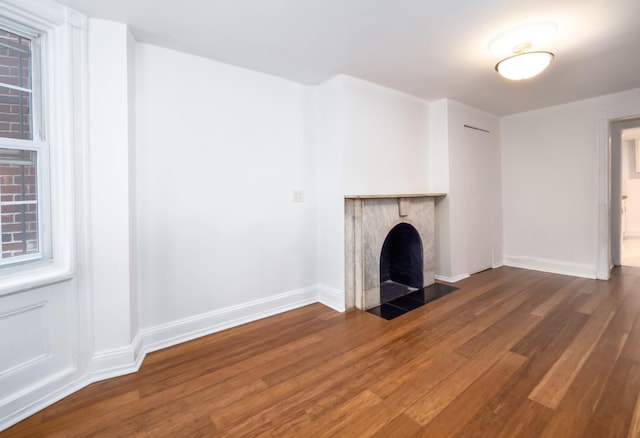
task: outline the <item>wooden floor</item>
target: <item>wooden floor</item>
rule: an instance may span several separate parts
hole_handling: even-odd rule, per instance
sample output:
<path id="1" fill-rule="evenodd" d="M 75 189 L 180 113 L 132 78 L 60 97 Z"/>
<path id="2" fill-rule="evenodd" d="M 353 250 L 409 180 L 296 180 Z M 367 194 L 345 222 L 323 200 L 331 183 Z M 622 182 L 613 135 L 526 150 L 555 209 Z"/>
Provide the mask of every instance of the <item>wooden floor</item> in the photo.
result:
<path id="1" fill-rule="evenodd" d="M 640 268 L 617 268 L 611 281 L 598 281 L 510 268 L 499 268 L 475 275 L 456 284 L 460 290 L 389 322 L 360 310 L 342 314 L 316 304 L 219 333 L 148 355 L 138 373 L 93 384 L 0 434 L 4 436 L 205 437 L 228 436 L 361 437 L 468 436 L 491 437 L 617 437 L 640 436 Z"/>

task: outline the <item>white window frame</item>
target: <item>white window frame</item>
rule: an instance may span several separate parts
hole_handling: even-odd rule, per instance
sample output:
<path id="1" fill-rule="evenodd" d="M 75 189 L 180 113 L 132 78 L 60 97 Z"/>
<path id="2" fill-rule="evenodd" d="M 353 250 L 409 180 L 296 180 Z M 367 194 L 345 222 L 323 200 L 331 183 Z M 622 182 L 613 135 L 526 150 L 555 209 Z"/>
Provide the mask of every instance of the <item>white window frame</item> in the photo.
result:
<path id="1" fill-rule="evenodd" d="M 76 218 L 84 218 L 75 208 L 75 198 L 84 201 L 85 193 L 73 182 L 78 177 L 83 180 L 83 170 L 78 171 L 77 161 L 82 166 L 85 159 L 81 152 L 87 138 L 86 119 L 86 40 L 87 27 L 86 17 L 49 0 L 3 0 L 0 4 L 0 27 L 26 35 L 35 34 L 39 40 L 40 69 L 32 77 L 35 86 L 40 84 L 42 100 L 39 114 L 34 111 L 33 134 L 34 141 L 7 142 L 0 138 L 0 145 L 13 143 L 16 147 L 27 148 L 27 144 L 39 149 L 38 163 L 40 207 L 38 212 L 41 229 L 42 256 L 36 260 L 25 261 L 19 264 L 0 267 L 0 296 L 11 294 L 70 279 L 74 275 L 76 233 L 85 229 L 77 226 Z M 38 143 L 46 137 L 46 144 Z M 41 117 L 37 125 L 35 117 Z M 42 130 L 39 134 L 36 127 Z"/>
<path id="2" fill-rule="evenodd" d="M 30 49 L 31 65 L 31 98 L 30 102 L 32 139 L 28 140 L 0 137 L 0 148 L 35 151 L 37 157 L 36 166 L 37 196 L 38 252 L 4 259 L 0 258 L 0 277 L 9 274 L 32 268 L 35 263 L 47 263 L 51 257 L 50 216 L 49 144 L 46 140 L 46 119 L 43 106 L 45 99 L 43 93 L 41 69 L 43 65 L 41 54 L 42 39 L 40 33 L 0 17 L 0 29 L 8 31 L 20 36 L 27 38 L 31 41 Z M 25 90 L 20 87 L 7 86 L 10 88 Z M 0 201 L 0 206 L 9 204 Z"/>

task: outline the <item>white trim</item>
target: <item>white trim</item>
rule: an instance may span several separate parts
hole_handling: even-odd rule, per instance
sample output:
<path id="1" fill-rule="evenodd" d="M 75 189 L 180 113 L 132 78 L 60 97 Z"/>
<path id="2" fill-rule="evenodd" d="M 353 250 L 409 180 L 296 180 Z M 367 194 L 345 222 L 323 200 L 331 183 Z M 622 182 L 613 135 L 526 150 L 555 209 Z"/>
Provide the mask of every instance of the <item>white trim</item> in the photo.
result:
<path id="1" fill-rule="evenodd" d="M 10 20 L 18 22 L 29 27 L 40 29 L 65 23 L 67 12 L 67 8 L 53 1 L 47 0 L 3 0 L 3 15 Z"/>
<path id="2" fill-rule="evenodd" d="M 466 273 L 451 277 L 450 277 L 438 275 L 433 276 L 436 280 L 445 282 L 450 283 L 455 283 L 462 280 L 467 278 L 471 276 L 467 273 Z"/>
<path id="3" fill-rule="evenodd" d="M 525 257 L 504 255 L 504 265 L 512 267 L 552 273 L 572 276 L 592 279 L 596 278 L 596 270 L 594 265 L 573 263 L 564 261 L 539 258 L 535 257 Z"/>
<path id="4" fill-rule="evenodd" d="M 144 342 L 144 349 L 146 353 L 175 345 L 223 330 L 270 316 L 318 302 L 318 294 L 315 287 L 309 287 L 279 294 L 266 298 L 201 314 L 142 330 Z"/>
<path id="5" fill-rule="evenodd" d="M 20 266 L 14 272 L 3 275 L 0 296 L 15 293 L 66 280 L 73 276 L 74 256 L 74 176 L 67 170 L 73 168 L 73 154 L 76 147 L 74 135 L 78 109 L 74 107 L 74 97 L 69 90 L 74 90 L 78 67 L 74 57 L 74 39 L 71 33 L 71 26 L 63 24 L 69 10 L 53 2 L 46 0 L 5 0 L 0 6 L 2 16 L 9 20 L 16 20 L 18 25 L 41 32 L 42 46 L 42 61 L 40 65 L 44 100 L 41 104 L 47 115 L 45 126 L 49 148 L 48 156 L 39 157 L 39 224 L 46 227 L 40 229 L 41 242 L 45 257 L 43 261 Z M 43 196 L 42 190 L 48 190 L 48 196 Z M 46 147 L 42 153 L 48 153 Z M 47 164 L 43 169 L 40 164 Z"/>
<path id="6" fill-rule="evenodd" d="M 124 347 L 97 352 L 92 358 L 90 375 L 92 381 L 97 381 L 128 374 L 138 371 L 146 354 L 143 348 L 143 342 L 141 332 L 138 332 L 136 336 L 130 345 Z"/>
<path id="7" fill-rule="evenodd" d="M 336 289 L 328 287 L 329 286 L 320 285 L 317 287 L 318 291 L 318 301 L 322 304 L 330 308 L 339 312 L 344 312 L 346 307 L 345 298 L 345 294 L 343 290 Z"/>
<path id="8" fill-rule="evenodd" d="M 596 238 L 597 252 L 596 257 L 595 278 L 605 280 L 610 279 L 611 261 L 611 255 L 610 190 L 610 164 L 609 160 L 610 122 L 640 116 L 640 104 L 630 107 L 600 112 L 597 116 L 596 143 L 597 168 L 596 173 L 598 177 L 598 200 L 597 213 L 598 225 Z"/>
<path id="9" fill-rule="evenodd" d="M 11 400 L 3 399 L 0 403 L 2 411 L 12 412 L 5 416 L 0 414 L 0 431 L 4 430 L 64 398 L 88 385 L 92 382 L 85 378 L 75 380 L 65 383 L 60 381 L 73 375 L 77 370 L 73 367 L 68 367 L 55 374 L 51 375 L 16 393 L 11 394 Z M 22 402 L 24 398 L 29 398 L 29 396 L 36 398 L 26 403 Z"/>

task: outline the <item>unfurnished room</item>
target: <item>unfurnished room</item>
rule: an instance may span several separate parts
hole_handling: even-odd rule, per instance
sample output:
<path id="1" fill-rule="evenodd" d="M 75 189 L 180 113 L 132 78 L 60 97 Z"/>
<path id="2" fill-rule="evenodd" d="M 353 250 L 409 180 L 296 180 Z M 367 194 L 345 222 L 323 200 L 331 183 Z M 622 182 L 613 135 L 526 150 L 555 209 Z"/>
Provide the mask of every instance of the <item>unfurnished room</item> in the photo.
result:
<path id="1" fill-rule="evenodd" d="M 108 0 L 0 0 L 0 436 L 5 437 L 525 437 L 640 437 L 640 2 L 636 0 L 409 1 L 361 0 Z"/>

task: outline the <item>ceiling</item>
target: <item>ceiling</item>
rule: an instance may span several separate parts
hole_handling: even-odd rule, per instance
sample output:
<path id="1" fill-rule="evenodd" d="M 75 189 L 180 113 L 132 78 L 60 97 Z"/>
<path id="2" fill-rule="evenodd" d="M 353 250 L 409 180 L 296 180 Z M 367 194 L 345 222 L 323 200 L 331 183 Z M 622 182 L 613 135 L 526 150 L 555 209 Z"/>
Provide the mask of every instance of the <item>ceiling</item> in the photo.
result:
<path id="1" fill-rule="evenodd" d="M 137 40 L 181 51 L 289 79 L 302 84 L 317 84 L 342 73 L 408 93 L 430 101 L 448 97 L 497 115 L 505 115 L 640 87 L 640 0 L 459 0 L 446 2 L 441 0 L 156 0 L 58 0 L 62 3 L 90 16 L 128 23 Z M 497 76 L 493 66 L 501 59 L 487 50 L 488 41 L 502 31 L 524 23 L 549 20 L 555 22 L 559 29 L 556 40 L 544 48 L 556 53 L 555 60 L 541 76 L 525 81 L 512 82 Z"/>

